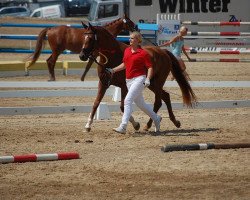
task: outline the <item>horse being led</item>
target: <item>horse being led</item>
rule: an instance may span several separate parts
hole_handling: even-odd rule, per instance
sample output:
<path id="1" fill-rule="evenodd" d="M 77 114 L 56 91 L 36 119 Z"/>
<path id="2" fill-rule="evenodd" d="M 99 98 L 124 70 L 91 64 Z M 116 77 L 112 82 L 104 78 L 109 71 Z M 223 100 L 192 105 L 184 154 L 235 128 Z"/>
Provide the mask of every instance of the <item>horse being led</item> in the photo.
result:
<path id="1" fill-rule="evenodd" d="M 150 84 L 149 89 L 154 92 L 155 96 L 154 109 L 153 107 L 154 112 L 158 112 L 158 111 L 162 105 L 162 100 L 164 101 L 167 107 L 169 114 L 170 120 L 174 123 L 176 127 L 180 128 L 180 121 L 176 120 L 172 110 L 170 95 L 163 88 L 165 82 L 170 71 L 171 71 L 175 78 L 181 90 L 184 104 L 190 107 L 196 102 L 196 97 L 188 81 L 183 74 L 177 59 L 173 55 L 171 52 L 162 50 L 158 47 L 152 46 L 145 46 L 144 49 L 148 52 L 151 57 L 153 68 L 154 74 Z M 103 28 L 89 25 L 89 27 L 85 33 L 85 41 L 81 52 L 79 56 L 81 60 L 86 60 L 93 55 L 90 54 L 95 50 L 97 50 L 103 54 L 104 54 L 107 59 L 106 61 L 104 57 L 101 57 L 100 64 L 98 67 L 98 75 L 100 80 L 98 87 L 98 94 L 96 98 L 86 127 L 90 128 L 90 126 L 93 120 L 96 110 L 100 103 L 108 87 L 105 83 L 108 76 L 107 68 L 113 68 L 119 65 L 122 61 L 124 49 L 128 47 L 126 44 L 117 41 L 108 31 Z M 109 83 L 109 84 L 117 86 L 121 88 L 121 109 L 123 112 L 124 101 L 127 91 L 126 83 L 125 78 L 125 70 L 113 74 Z M 144 128 L 144 130 L 148 130 L 152 125 L 152 119 L 150 119 L 147 124 Z"/>
<path id="2" fill-rule="evenodd" d="M 47 60 L 47 64 L 49 72 L 50 77 L 49 81 L 55 81 L 55 72 L 54 70 L 56 62 L 60 54 L 66 49 L 71 51 L 75 53 L 80 53 L 84 42 L 84 38 L 83 36 L 86 30 L 86 29 L 73 28 L 64 25 L 51 28 L 46 28 L 41 31 L 38 37 L 34 53 L 30 55 L 27 59 L 27 61 L 31 61 L 27 69 L 35 63 L 39 57 L 41 53 L 42 48 L 44 47 L 46 36 L 47 35 L 48 40 L 52 53 Z M 124 30 L 133 31 L 135 26 L 135 25 L 128 17 L 124 16 L 123 18 L 120 18 L 106 25 L 105 27 L 112 35 L 116 37 L 120 32 Z M 86 68 L 81 78 L 82 82 L 83 81 L 88 71 L 93 63 L 93 59 L 88 61 Z M 93 53 L 95 59 L 98 55 L 98 52 Z"/>

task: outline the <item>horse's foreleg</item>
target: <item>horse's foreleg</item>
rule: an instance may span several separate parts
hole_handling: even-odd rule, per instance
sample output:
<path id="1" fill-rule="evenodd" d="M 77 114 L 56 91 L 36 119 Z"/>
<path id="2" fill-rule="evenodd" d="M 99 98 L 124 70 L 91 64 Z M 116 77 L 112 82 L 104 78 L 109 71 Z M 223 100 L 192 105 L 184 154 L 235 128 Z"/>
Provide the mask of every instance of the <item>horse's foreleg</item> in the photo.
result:
<path id="1" fill-rule="evenodd" d="M 161 91 L 156 90 L 152 87 L 149 87 L 150 90 L 154 92 L 155 96 L 154 107 L 153 105 L 153 110 L 156 114 L 158 112 L 162 105 L 161 98 Z M 146 125 L 145 125 L 143 129 L 144 131 L 148 131 L 152 126 L 152 124 L 153 120 L 150 118 Z"/>
<path id="2" fill-rule="evenodd" d="M 172 121 L 177 128 L 179 128 L 181 125 L 180 121 L 176 120 L 176 119 L 173 113 L 172 108 L 171 101 L 169 93 L 163 90 L 162 91 L 162 99 L 165 103 L 167 107 L 169 115 L 170 120 Z"/>
<path id="3" fill-rule="evenodd" d="M 92 117 L 93 108 L 92 111 L 89 115 L 87 123 L 85 126 L 85 130 L 88 132 L 90 132 L 92 123 L 93 123 L 93 118 L 95 117 Z"/>
<path id="4" fill-rule="evenodd" d="M 51 56 L 47 59 L 47 64 L 49 72 L 50 78 L 48 81 L 55 81 L 55 72 L 54 70 L 55 64 L 59 55 L 59 54 L 53 52 Z"/>
<path id="5" fill-rule="evenodd" d="M 84 81 L 85 77 L 86 76 L 94 61 L 93 60 L 89 60 L 84 71 L 84 72 L 81 77 L 81 81 Z"/>
<path id="6" fill-rule="evenodd" d="M 107 89 L 108 88 L 103 87 L 99 82 L 98 93 L 98 94 L 95 100 L 93 105 L 92 110 L 88 118 L 87 124 L 85 125 L 85 129 L 88 133 L 91 129 L 91 125 L 92 125 L 95 114 L 100 103 L 104 96 Z"/>

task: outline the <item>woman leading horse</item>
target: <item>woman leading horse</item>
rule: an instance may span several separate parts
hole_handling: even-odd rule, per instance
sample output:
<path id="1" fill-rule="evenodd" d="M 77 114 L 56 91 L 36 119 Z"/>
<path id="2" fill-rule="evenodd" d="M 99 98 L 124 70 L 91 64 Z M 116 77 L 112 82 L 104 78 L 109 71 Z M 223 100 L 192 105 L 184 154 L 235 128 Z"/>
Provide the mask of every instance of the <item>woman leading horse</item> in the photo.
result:
<path id="1" fill-rule="evenodd" d="M 109 32 L 102 27 L 89 26 L 85 33 L 84 32 L 85 38 L 82 50 L 79 56 L 81 60 L 86 60 L 92 56 L 92 52 L 97 51 L 102 53 L 105 57 L 101 57 L 98 67 L 98 75 L 100 80 L 98 87 L 98 94 L 95 100 L 89 119 L 91 122 L 86 124 L 90 126 L 93 121 L 95 113 L 107 89 L 109 84 L 114 85 L 121 88 L 121 109 L 123 112 L 124 106 L 124 99 L 127 93 L 127 89 L 125 79 L 125 70 L 117 72 L 112 76 L 110 76 L 110 80 L 107 79 L 109 76 L 106 68 L 113 68 L 122 63 L 123 54 L 125 49 L 129 46 L 117 41 Z M 168 51 L 161 50 L 159 47 L 149 46 L 145 46 L 144 48 L 150 56 L 153 66 L 153 76 L 150 83 L 149 89 L 155 93 L 155 99 L 153 111 L 157 113 L 162 105 L 162 100 L 166 103 L 169 114 L 170 120 L 174 123 L 176 127 L 180 127 L 180 122 L 175 117 L 172 110 L 170 95 L 163 88 L 165 82 L 170 71 L 171 71 L 176 78 L 176 80 L 181 90 L 184 104 L 191 107 L 196 100 L 195 95 L 188 81 L 182 73 L 178 60 Z M 152 119 L 150 119 L 144 129 L 147 130 L 152 126 Z M 106 80 L 108 80 L 108 85 L 106 81 Z"/>

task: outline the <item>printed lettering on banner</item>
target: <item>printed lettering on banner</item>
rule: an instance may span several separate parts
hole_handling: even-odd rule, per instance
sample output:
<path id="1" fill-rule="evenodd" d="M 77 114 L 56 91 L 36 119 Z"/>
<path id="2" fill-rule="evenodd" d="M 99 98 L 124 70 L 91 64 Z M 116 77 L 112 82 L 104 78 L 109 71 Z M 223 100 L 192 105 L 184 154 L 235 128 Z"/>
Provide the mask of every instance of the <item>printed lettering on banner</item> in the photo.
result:
<path id="1" fill-rule="evenodd" d="M 172 19 L 168 19 L 165 17 L 161 18 L 161 16 L 157 15 L 158 32 L 157 33 L 157 44 L 159 45 L 169 40 L 176 35 L 177 35 L 180 27 L 180 20 Z"/>

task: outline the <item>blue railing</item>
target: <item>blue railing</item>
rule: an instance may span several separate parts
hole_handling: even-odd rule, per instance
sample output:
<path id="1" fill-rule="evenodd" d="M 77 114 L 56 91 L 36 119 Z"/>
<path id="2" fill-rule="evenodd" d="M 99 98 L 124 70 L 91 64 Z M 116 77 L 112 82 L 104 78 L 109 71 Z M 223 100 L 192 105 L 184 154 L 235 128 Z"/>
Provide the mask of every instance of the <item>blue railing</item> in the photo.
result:
<path id="1" fill-rule="evenodd" d="M 60 26 L 63 24 L 35 24 L 21 23 L 23 24 L 17 23 L 0 23 L 0 27 L 13 27 L 34 28 L 44 28 Z M 137 25 L 139 30 L 149 31 L 153 31 L 155 33 L 151 34 L 142 34 L 144 38 L 149 39 L 156 41 L 156 34 L 158 29 L 158 25 L 156 24 L 150 24 L 138 23 Z M 0 34 L 0 39 L 24 40 L 37 40 L 38 36 L 36 35 L 26 35 L 6 34 Z M 31 49 L 25 49 L 5 48 L 0 48 L 0 53 L 32 53 L 35 51 Z M 119 35 L 118 34 L 117 39 L 117 40 L 121 42 L 129 42 L 129 36 Z M 72 27 L 75 28 L 82 28 L 82 25 L 78 24 L 67 24 L 66 26 Z M 49 54 L 53 51 L 49 50 L 43 50 L 42 53 L 47 54 Z M 72 52 L 68 51 L 64 51 L 63 54 L 73 54 Z"/>

